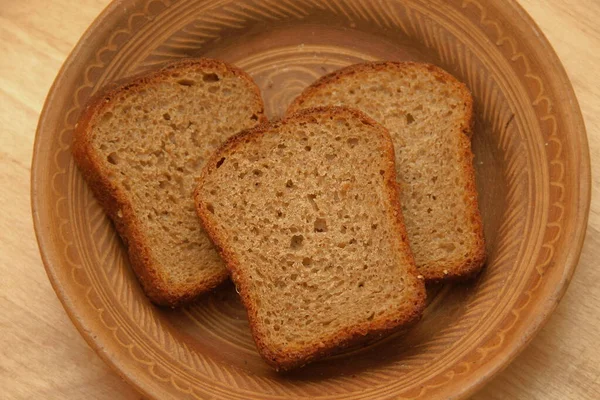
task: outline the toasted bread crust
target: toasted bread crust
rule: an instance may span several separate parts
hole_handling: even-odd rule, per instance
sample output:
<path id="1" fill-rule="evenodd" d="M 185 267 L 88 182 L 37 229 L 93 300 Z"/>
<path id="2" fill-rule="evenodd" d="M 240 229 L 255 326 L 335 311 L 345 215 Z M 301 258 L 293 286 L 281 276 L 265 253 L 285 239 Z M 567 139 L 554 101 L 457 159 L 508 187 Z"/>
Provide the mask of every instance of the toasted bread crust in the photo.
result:
<path id="1" fill-rule="evenodd" d="M 342 78 L 367 71 L 391 71 L 409 68 L 415 68 L 424 70 L 432 74 L 438 79 L 453 86 L 460 95 L 466 106 L 467 111 L 461 126 L 461 131 L 465 134 L 460 137 L 461 166 L 460 165 L 467 182 L 464 198 L 471 212 L 470 218 L 473 226 L 473 231 L 477 237 L 477 247 L 472 249 L 471 254 L 462 262 L 454 264 L 434 265 L 423 265 L 421 272 L 427 282 L 452 281 L 466 280 L 475 277 L 481 270 L 486 260 L 485 244 L 482 219 L 478 208 L 477 193 L 475 182 L 475 172 L 473 164 L 473 155 L 470 142 L 473 132 L 474 117 L 473 108 L 473 98 L 468 88 L 449 73 L 438 67 L 431 64 L 411 62 L 398 62 L 385 61 L 381 62 L 373 62 L 351 65 L 326 75 L 320 78 L 304 90 L 292 103 L 287 110 L 286 115 L 292 115 L 302 108 L 305 101 L 321 89 L 337 82 Z"/>
<path id="2" fill-rule="evenodd" d="M 399 200 L 399 189 L 395 177 L 394 149 L 390 136 L 385 128 L 360 111 L 343 107 L 318 107 L 304 110 L 288 116 L 281 121 L 263 124 L 233 136 L 218 149 L 206 164 L 198 181 L 198 185 L 194 195 L 197 212 L 203 225 L 225 261 L 248 314 L 251 330 L 259 352 L 267 363 L 279 371 L 285 371 L 302 366 L 312 361 L 329 355 L 338 349 L 386 335 L 419 320 L 425 307 L 426 292 L 423 281 L 419 277 L 408 242 Z M 379 128 L 387 143 L 386 152 L 383 156 L 389 160 L 384 176 L 388 199 L 393 208 L 390 213 L 400 239 L 400 250 L 406 252 L 410 262 L 410 274 L 414 277 L 413 284 L 416 295 L 412 309 L 383 320 L 376 320 L 338 331 L 335 335 L 325 339 L 317 346 L 293 352 L 275 352 L 270 349 L 258 326 L 257 307 L 251 300 L 248 290 L 249 278 L 234 253 L 228 246 L 226 233 L 221 231 L 212 220 L 211 214 L 202 198 L 202 184 L 216 168 L 219 160 L 236 151 L 236 148 L 254 140 L 265 132 L 295 121 L 313 119 L 315 114 L 325 114 L 330 116 L 343 115 L 351 115 L 358 118 L 365 124 Z"/>
<path id="3" fill-rule="evenodd" d="M 109 174 L 91 144 L 91 131 L 96 119 L 121 93 L 141 90 L 149 84 L 159 82 L 165 77 L 182 70 L 191 68 L 195 69 L 214 68 L 228 71 L 247 82 L 255 94 L 259 121 L 266 121 L 260 90 L 246 73 L 235 67 L 216 60 L 208 59 L 184 59 L 167 65 L 153 72 L 135 77 L 119 83 L 112 84 L 91 99 L 75 127 L 72 151 L 75 161 L 93 193 L 114 224 L 127 249 L 131 265 L 146 294 L 154 304 L 173 307 L 189 302 L 205 292 L 212 289 L 226 280 L 228 276 L 227 271 L 215 275 L 193 288 L 175 287 L 171 284 L 167 284 L 161 276 L 156 262 L 153 258 L 143 231 L 134 216 L 132 206 L 126 194 L 108 178 Z"/>

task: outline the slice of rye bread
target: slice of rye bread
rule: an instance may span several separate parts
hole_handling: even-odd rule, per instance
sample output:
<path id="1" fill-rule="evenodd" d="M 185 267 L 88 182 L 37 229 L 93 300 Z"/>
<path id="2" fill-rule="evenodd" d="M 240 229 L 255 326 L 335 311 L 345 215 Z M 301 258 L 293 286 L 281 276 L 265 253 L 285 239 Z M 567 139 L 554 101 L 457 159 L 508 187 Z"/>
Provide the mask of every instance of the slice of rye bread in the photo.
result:
<path id="1" fill-rule="evenodd" d="M 232 138 L 214 155 L 204 168 L 195 193 L 196 208 L 203 224 L 225 261 L 247 310 L 254 339 L 263 358 L 277 370 L 287 370 L 307 363 L 345 346 L 389 333 L 418 319 L 425 305 L 424 282 L 418 275 L 406 237 L 396 185 L 393 146 L 387 130 L 359 111 L 336 107 L 308 109 L 279 122 L 263 125 Z"/>
<path id="2" fill-rule="evenodd" d="M 485 261 L 485 250 L 482 223 L 477 201 L 471 144 L 473 109 L 472 97 L 467 87 L 445 71 L 433 65 L 407 62 L 379 62 L 353 65 L 323 77 L 306 89 L 289 107 L 288 115 L 302 108 L 326 105 L 342 105 L 361 109 L 389 130 L 395 147 L 397 176 L 402 188 L 401 201 L 409 240 L 419 272 L 429 281 L 470 278 L 479 272 Z"/>
<path id="3" fill-rule="evenodd" d="M 232 135 L 266 121 L 259 89 L 248 75 L 236 68 L 219 61 L 207 59 L 189 59 L 170 64 L 152 73 L 135 78 L 96 97 L 84 112 L 75 129 L 72 150 L 75 160 L 93 192 L 114 223 L 127 248 L 131 264 L 147 296 L 156 304 L 174 306 L 187 302 L 227 279 L 228 274 L 223 262 L 201 226 L 193 203 L 194 177 L 215 149 Z"/>

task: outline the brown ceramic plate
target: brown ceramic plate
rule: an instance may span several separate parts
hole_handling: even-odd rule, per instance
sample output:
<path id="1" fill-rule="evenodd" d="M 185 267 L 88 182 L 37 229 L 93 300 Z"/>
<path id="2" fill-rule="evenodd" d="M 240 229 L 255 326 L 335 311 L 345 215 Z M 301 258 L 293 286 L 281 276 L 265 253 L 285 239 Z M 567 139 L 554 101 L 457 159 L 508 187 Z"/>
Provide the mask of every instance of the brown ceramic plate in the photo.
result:
<path id="1" fill-rule="evenodd" d="M 123 0 L 113 2 L 93 23 L 65 63 L 50 92 L 39 123 L 32 169 L 32 204 L 37 237 L 50 280 L 77 328 L 100 356 L 149 399 L 176 398 L 346 398 L 453 399 L 468 396 L 509 363 L 541 327 L 563 295 L 577 263 L 583 241 L 590 199 L 590 164 L 584 125 L 571 85 L 557 57 L 537 26 L 515 2 L 510 0 L 324 0 L 173 1 L 169 0 Z M 432 62 L 451 72 L 470 87 L 475 99 L 477 118 L 473 144 L 489 261 L 482 275 L 470 283 L 430 289 L 430 301 L 423 320 L 413 329 L 359 349 L 353 349 L 288 375 L 278 375 L 265 365 L 254 349 L 244 312 L 231 285 L 182 310 L 172 311 L 153 307 L 144 296 L 129 267 L 121 242 L 75 167 L 70 152 L 72 129 L 87 99 L 106 83 L 149 69 L 169 60 L 191 56 L 208 56 L 232 62 L 252 75 L 262 90 L 270 116 L 278 116 L 304 87 L 325 73 L 355 62 L 370 60 L 414 60 Z"/>

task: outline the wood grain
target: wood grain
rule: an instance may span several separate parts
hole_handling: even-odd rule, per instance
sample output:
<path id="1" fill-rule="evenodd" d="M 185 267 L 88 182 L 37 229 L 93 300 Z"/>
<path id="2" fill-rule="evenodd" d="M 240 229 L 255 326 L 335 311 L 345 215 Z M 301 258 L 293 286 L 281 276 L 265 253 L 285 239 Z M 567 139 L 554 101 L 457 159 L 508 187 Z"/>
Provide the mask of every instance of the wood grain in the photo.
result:
<path id="1" fill-rule="evenodd" d="M 0 0 L 0 121 L 4 127 L 0 144 L 0 183 L 4 189 L 0 193 L 1 208 L 0 298 L 4 306 L 0 319 L 3 337 L 0 343 L 0 385 L 8 399 L 42 398 L 99 399 L 134 399 L 140 396 L 110 370 L 80 336 L 66 315 L 48 281 L 41 262 L 32 228 L 29 200 L 29 177 L 32 147 L 37 120 L 47 92 L 63 61 L 86 28 L 108 2 L 104 0 L 84 0 L 76 6 L 65 0 L 56 0 L 50 5 L 40 0 Z M 600 272 L 596 267 L 600 251 L 600 187 L 596 184 L 593 189 L 588 235 L 579 266 L 569 290 L 549 322 L 527 349 L 502 373 L 479 393 L 473 399 L 591 399 L 600 398 L 600 350 L 596 345 L 600 320 Z M 542 28 L 562 60 L 577 93 L 587 127 L 592 159 L 594 183 L 599 183 L 600 165 L 596 161 L 600 155 L 600 90 L 595 81 L 595 67 L 600 61 L 600 29 L 595 22 L 600 15 L 600 4 L 588 0 L 568 1 L 550 0 L 546 2 L 527 0 L 521 3 Z"/>

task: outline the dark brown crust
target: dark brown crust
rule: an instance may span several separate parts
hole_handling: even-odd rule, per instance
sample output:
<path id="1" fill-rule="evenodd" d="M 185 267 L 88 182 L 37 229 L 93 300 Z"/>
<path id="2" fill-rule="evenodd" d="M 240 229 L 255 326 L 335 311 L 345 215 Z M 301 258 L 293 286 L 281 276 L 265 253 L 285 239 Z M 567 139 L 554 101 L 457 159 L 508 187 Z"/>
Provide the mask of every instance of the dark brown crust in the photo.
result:
<path id="1" fill-rule="evenodd" d="M 426 294 L 423 280 L 419 279 L 407 238 L 400 205 L 395 168 L 393 143 L 386 129 L 360 111 L 342 107 L 321 107 L 303 110 L 280 121 L 261 125 L 232 137 L 218 150 L 206 164 L 198 181 L 198 186 L 194 194 L 197 211 L 204 227 L 217 247 L 227 266 L 248 313 L 251 330 L 259 352 L 266 362 L 279 371 L 284 371 L 299 367 L 317 359 L 326 356 L 343 347 L 355 344 L 388 334 L 419 320 L 425 307 Z M 226 232 L 222 232 L 213 221 L 213 217 L 202 197 L 203 182 L 214 172 L 219 161 L 233 152 L 240 146 L 251 142 L 266 132 L 300 119 L 313 120 L 322 115 L 330 116 L 339 115 L 352 115 L 365 124 L 378 128 L 387 143 L 385 157 L 389 160 L 388 167 L 385 172 L 385 185 L 388 189 L 388 198 L 393 207 L 390 217 L 394 222 L 400 238 L 398 250 L 404 253 L 410 266 L 409 274 L 413 277 L 412 286 L 415 296 L 413 306 L 394 316 L 388 316 L 383 320 L 369 322 L 349 329 L 345 329 L 330 337 L 323 340 L 320 345 L 293 352 L 275 352 L 270 349 L 262 334 L 257 321 L 257 310 L 250 297 L 246 272 L 230 249 Z"/>
<path id="2" fill-rule="evenodd" d="M 159 267 L 152 258 L 143 231 L 134 217 L 132 207 L 123 190 L 108 179 L 109 172 L 93 149 L 90 136 L 96 117 L 122 93 L 139 90 L 150 84 L 158 82 L 176 72 L 194 68 L 200 69 L 209 68 L 230 72 L 246 81 L 256 97 L 255 106 L 260 123 L 266 121 L 260 90 L 249 76 L 237 68 L 217 60 L 205 59 L 185 59 L 167 65 L 153 72 L 135 77 L 118 84 L 112 84 L 91 99 L 75 127 L 72 151 L 75 161 L 92 191 L 113 222 L 128 251 L 130 262 L 147 296 L 154 304 L 174 307 L 191 301 L 203 293 L 215 287 L 227 279 L 228 273 L 224 268 L 222 273 L 216 274 L 195 287 L 176 287 L 165 282 L 160 275 Z"/>
<path id="3" fill-rule="evenodd" d="M 287 111 L 286 115 L 292 114 L 302 108 L 304 101 L 322 88 L 337 82 L 342 78 L 367 71 L 380 71 L 401 70 L 409 68 L 415 68 L 432 74 L 443 82 L 453 85 L 464 101 L 467 111 L 461 129 L 462 133 L 460 148 L 463 172 L 467 179 L 467 185 L 465 189 L 465 202 L 470 204 L 472 228 L 477 236 L 477 247 L 472 249 L 471 253 L 465 261 L 457 264 L 431 265 L 426 265 L 419 270 L 428 282 L 432 282 L 469 279 L 477 275 L 481 270 L 486 260 L 485 245 L 482 220 L 478 205 L 473 162 L 473 154 L 471 148 L 472 129 L 474 120 L 473 105 L 473 98 L 468 88 L 453 76 L 437 66 L 425 63 L 384 61 L 359 64 L 355 64 L 333 72 L 322 77 L 309 86 L 292 102 Z"/>

